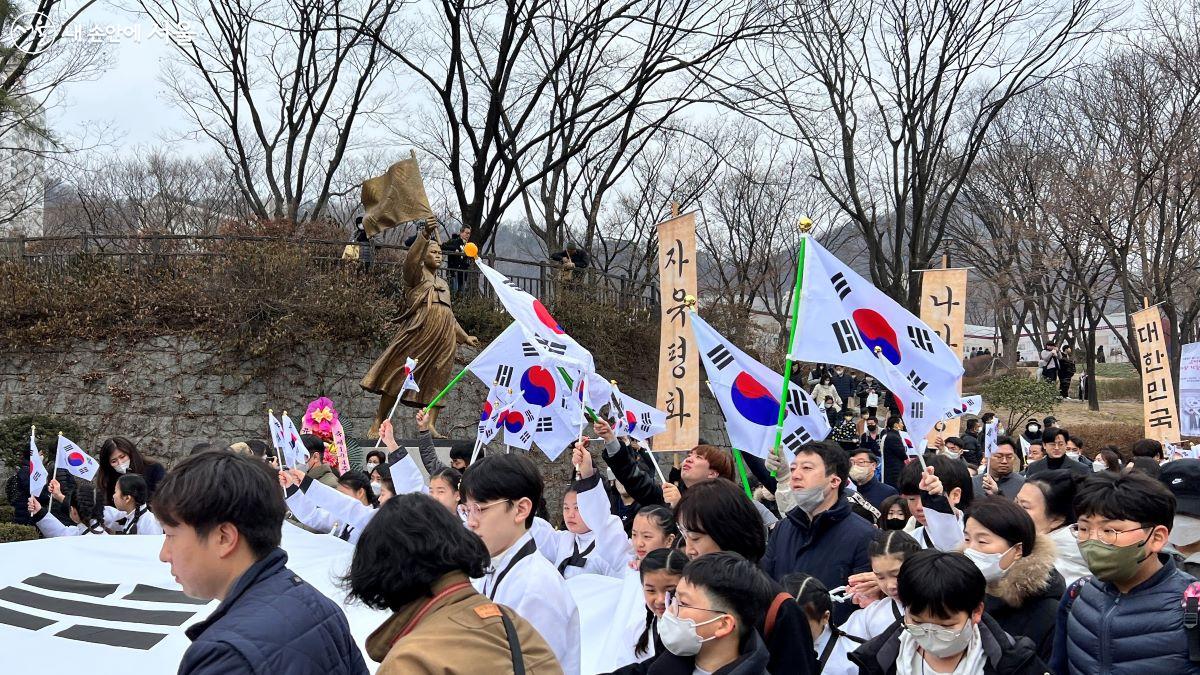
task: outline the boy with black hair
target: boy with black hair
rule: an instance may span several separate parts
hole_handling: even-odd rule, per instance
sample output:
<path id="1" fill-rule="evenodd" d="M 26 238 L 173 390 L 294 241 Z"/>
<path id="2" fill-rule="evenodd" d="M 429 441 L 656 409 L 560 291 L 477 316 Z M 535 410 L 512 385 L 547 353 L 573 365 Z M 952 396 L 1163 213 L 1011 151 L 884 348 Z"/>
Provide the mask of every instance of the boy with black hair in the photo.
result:
<path id="1" fill-rule="evenodd" d="M 1132 444 L 1131 449 L 1131 455 L 1134 457 L 1147 457 L 1159 462 L 1163 461 L 1164 457 L 1162 444 L 1158 441 L 1144 438 L 1139 440 Z"/>
<path id="2" fill-rule="evenodd" d="M 865 675 L 904 675 L 926 673 L 963 673 L 997 675 L 1046 673 L 1045 665 L 1037 658 L 1035 645 L 1026 637 L 1013 639 L 989 616 L 983 612 L 987 582 L 976 565 L 962 554 L 925 549 L 908 557 L 901 567 L 897 581 L 897 594 L 905 609 L 905 616 L 884 633 L 869 641 L 851 653 L 850 658 Z"/>
<path id="3" fill-rule="evenodd" d="M 767 670 L 769 653 L 756 628 L 765 618 L 776 594 L 773 584 L 751 563 L 734 552 L 722 552 L 705 555 L 685 565 L 671 602 L 658 623 L 658 632 L 667 652 L 658 656 L 648 670 L 651 675 L 691 675 L 695 673 L 708 673 L 712 675 L 759 675 Z"/>
<path id="4" fill-rule="evenodd" d="M 580 672 L 580 621 L 578 609 L 562 576 L 539 548 L 530 530 L 534 523 L 536 510 L 543 500 L 543 479 L 532 461 L 523 455 L 505 454 L 485 457 L 472 464 L 463 475 L 460 487 L 467 526 L 481 537 L 491 557 L 491 566 L 483 576 L 471 580 L 476 590 L 495 602 L 511 608 L 531 623 L 553 649 L 565 673 L 572 675 Z"/>
<path id="5" fill-rule="evenodd" d="M 911 461 L 902 468 L 898 489 L 905 499 L 913 516 L 920 525 L 911 534 L 923 548 L 934 548 L 945 551 L 955 550 L 962 544 L 964 513 L 969 506 L 974 494 L 972 479 L 964 461 L 937 455 L 925 455 L 926 470 L 918 461 Z"/>
<path id="6" fill-rule="evenodd" d="M 1068 588 L 1059 606 L 1051 665 L 1055 673 L 1200 673 L 1200 664 L 1189 659 L 1189 638 L 1200 639 L 1185 627 L 1185 598 L 1194 594 L 1187 592 L 1196 579 L 1178 569 L 1173 558 L 1163 550 L 1168 541 L 1176 506 L 1175 496 L 1161 483 L 1139 472 L 1122 473 L 1098 472 L 1086 479 L 1076 495 L 1074 506 L 1078 519 L 1073 528 L 1082 556 L 1093 576 L 1080 578 Z"/>
<path id="7" fill-rule="evenodd" d="M 854 513 L 845 495 L 849 466 L 845 451 L 832 442 L 817 442 L 804 445 L 797 452 L 791 467 L 789 486 L 796 505 L 771 532 L 761 566 L 772 578 L 779 580 L 794 572 L 806 572 L 818 578 L 830 589 L 845 585 L 850 576 L 871 570 L 866 548 L 876 531 L 871 523 Z M 844 621 L 852 608 L 841 602 L 834 612 L 836 624 Z"/>
<path id="8" fill-rule="evenodd" d="M 221 604 L 203 621 L 188 628 L 185 633 L 193 642 L 183 656 L 178 672 L 183 675 L 265 672 L 320 675 L 367 674 L 367 668 L 340 607 L 286 568 L 287 554 L 279 548 L 285 505 L 273 471 L 263 462 L 244 455 L 225 452 L 207 452 L 185 458 L 166 475 L 153 496 L 153 508 L 166 536 L 159 556 L 189 596 L 205 600 L 218 599 Z"/>

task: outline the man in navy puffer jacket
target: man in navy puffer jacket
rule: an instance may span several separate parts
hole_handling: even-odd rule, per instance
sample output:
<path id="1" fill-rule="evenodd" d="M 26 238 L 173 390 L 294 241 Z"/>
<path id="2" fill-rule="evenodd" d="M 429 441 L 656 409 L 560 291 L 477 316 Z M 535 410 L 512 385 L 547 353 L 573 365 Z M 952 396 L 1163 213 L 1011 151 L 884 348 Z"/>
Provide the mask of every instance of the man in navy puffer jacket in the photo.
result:
<path id="1" fill-rule="evenodd" d="M 212 452 L 190 456 L 174 468 L 161 483 L 153 499 L 153 510 L 164 528 L 165 538 L 160 557 L 189 596 L 202 599 L 218 599 L 222 601 L 207 619 L 188 628 L 185 634 L 194 642 L 185 653 L 178 669 L 179 674 L 366 675 L 368 671 L 341 608 L 286 568 L 287 554 L 279 547 L 285 508 L 282 492 L 271 469 L 264 462 L 236 453 Z"/>
<path id="2" fill-rule="evenodd" d="M 1176 505 L 1175 497 L 1159 482 L 1137 471 L 1121 475 L 1105 472 L 1094 474 L 1084 482 L 1075 500 L 1080 551 L 1094 576 L 1082 578 L 1070 586 L 1059 606 L 1051 668 L 1058 675 L 1102 673 L 1118 675 L 1131 675 L 1200 673 L 1200 664 L 1190 661 L 1182 604 L 1185 591 L 1196 579 L 1178 569 L 1172 559 L 1161 551 L 1166 544 Z"/>

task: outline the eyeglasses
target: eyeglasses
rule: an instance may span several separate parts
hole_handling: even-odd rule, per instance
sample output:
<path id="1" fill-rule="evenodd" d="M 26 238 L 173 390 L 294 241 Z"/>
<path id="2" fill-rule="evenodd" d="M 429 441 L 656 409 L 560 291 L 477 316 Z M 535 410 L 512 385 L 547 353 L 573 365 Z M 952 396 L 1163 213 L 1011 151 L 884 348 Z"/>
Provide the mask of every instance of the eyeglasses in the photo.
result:
<path id="1" fill-rule="evenodd" d="M 1107 545 L 1115 545 L 1119 535 L 1129 532 L 1140 530 L 1151 529 L 1147 526 L 1140 526 L 1123 530 L 1117 530 L 1113 528 L 1096 529 L 1082 528 L 1077 524 L 1071 524 L 1068 529 L 1079 542 L 1095 539 Z"/>
<path id="2" fill-rule="evenodd" d="M 668 608 L 675 616 L 679 616 L 679 610 L 685 608 L 698 611 L 708 612 L 720 615 L 724 615 L 728 612 L 713 609 L 700 607 L 689 605 L 679 601 L 678 596 L 673 592 L 666 592 L 666 604 Z"/>
<path id="3" fill-rule="evenodd" d="M 511 503 L 512 499 L 502 499 L 489 504 L 481 505 L 477 503 L 463 504 L 458 506 L 458 511 L 463 517 L 477 519 L 481 516 L 482 513 L 495 506 L 505 503 Z"/>
<path id="4" fill-rule="evenodd" d="M 691 539 L 706 535 L 706 533 L 701 531 L 690 531 L 682 527 L 678 527 L 681 536 L 686 539 Z"/>
<path id="5" fill-rule="evenodd" d="M 966 626 L 955 629 L 936 628 L 904 623 L 904 629 L 910 633 L 913 637 L 922 637 L 929 636 L 936 640 L 949 643 L 959 637 Z"/>

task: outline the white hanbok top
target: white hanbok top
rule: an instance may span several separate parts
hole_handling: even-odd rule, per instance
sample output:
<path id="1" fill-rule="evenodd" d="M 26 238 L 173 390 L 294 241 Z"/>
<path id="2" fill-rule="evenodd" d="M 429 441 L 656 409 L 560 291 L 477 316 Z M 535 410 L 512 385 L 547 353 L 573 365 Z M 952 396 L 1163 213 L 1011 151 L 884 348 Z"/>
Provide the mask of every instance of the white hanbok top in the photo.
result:
<path id="1" fill-rule="evenodd" d="M 608 497 L 600 483 L 598 473 L 578 483 L 577 501 L 581 518 L 591 529 L 589 533 L 575 534 L 565 530 L 555 530 L 545 519 L 535 518 L 531 533 L 543 555 L 567 578 L 586 573 L 600 574 L 622 579 L 634 554 L 620 519 L 611 513 Z"/>
<path id="2" fill-rule="evenodd" d="M 306 479 L 299 488 L 287 492 L 286 503 L 295 518 L 312 529 L 330 533 L 352 544 L 357 542 L 363 530 L 378 510 L 362 502 L 318 481 Z"/>
<path id="3" fill-rule="evenodd" d="M 580 643 L 581 639 L 579 610 L 562 576 L 548 559 L 539 553 L 531 532 L 527 532 L 503 553 L 493 558 L 488 572 L 482 577 L 471 579 L 476 590 L 495 602 L 510 608 L 530 623 L 546 641 L 555 653 L 565 675 L 576 675 L 580 674 Z"/>
<path id="4" fill-rule="evenodd" d="M 872 603 L 865 608 L 855 611 L 840 627 L 843 632 L 866 641 L 874 638 L 884 632 L 903 616 L 904 612 L 903 608 L 898 601 L 885 597 Z"/>

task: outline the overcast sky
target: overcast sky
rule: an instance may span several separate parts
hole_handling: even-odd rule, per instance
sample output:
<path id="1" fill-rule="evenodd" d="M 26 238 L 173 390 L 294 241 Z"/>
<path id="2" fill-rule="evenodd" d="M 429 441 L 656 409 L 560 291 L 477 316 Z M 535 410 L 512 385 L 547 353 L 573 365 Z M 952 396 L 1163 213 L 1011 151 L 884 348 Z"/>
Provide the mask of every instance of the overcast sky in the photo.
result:
<path id="1" fill-rule="evenodd" d="M 160 36 L 150 36 L 155 25 L 147 18 L 133 15 L 108 6 L 97 5 L 89 11 L 87 24 L 103 28 L 110 26 L 129 29 L 140 27 L 141 38 L 120 37 L 116 42 L 107 45 L 111 67 L 94 81 L 69 83 L 62 90 L 64 104 L 51 110 L 49 123 L 55 130 L 66 133 L 88 123 L 112 124 L 121 148 L 139 145 L 161 145 L 165 139 L 176 139 L 186 130 L 186 121 L 178 109 L 163 96 L 163 88 L 158 79 L 161 61 L 171 55 L 171 46 Z M 193 143 L 172 143 L 172 148 L 182 152 L 195 152 L 201 147 Z"/>

